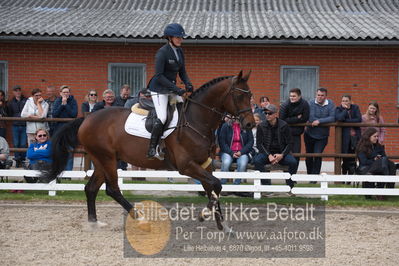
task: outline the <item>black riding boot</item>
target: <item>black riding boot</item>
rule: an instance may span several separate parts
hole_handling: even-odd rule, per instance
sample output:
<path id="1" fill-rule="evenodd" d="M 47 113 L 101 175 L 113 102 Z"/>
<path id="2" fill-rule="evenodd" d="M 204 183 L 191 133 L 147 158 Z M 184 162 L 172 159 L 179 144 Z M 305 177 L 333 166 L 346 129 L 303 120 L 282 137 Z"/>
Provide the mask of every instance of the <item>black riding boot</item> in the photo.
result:
<path id="1" fill-rule="evenodd" d="M 151 134 L 151 136 L 149 148 L 147 155 L 147 158 L 153 158 L 156 154 L 156 148 L 159 142 L 163 129 L 163 123 L 160 121 L 162 120 L 157 119 L 154 124 Z"/>

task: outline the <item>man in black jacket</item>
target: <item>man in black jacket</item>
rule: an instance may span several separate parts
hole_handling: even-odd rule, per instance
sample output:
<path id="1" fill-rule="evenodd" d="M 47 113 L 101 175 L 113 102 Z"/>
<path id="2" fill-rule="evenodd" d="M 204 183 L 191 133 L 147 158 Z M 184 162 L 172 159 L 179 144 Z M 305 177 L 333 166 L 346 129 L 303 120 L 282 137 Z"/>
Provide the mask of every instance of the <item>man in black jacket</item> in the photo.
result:
<path id="1" fill-rule="evenodd" d="M 297 161 L 291 154 L 291 132 L 288 124 L 284 121 L 277 118 L 277 107 L 271 103 L 265 108 L 266 120 L 259 125 L 257 129 L 256 140 L 257 147 L 260 153 L 255 156 L 254 161 L 255 169 L 261 172 L 265 172 L 264 164 L 274 164 L 289 165 L 289 174 L 296 174 L 297 170 Z M 271 179 L 262 179 L 261 181 L 262 185 L 271 185 Z M 294 182 L 290 179 L 285 181 L 291 188 L 294 186 Z"/>
<path id="2" fill-rule="evenodd" d="M 283 120 L 289 124 L 306 123 L 309 118 L 309 105 L 307 101 L 302 98 L 301 94 L 301 90 L 298 88 L 294 88 L 289 91 L 289 99 L 280 106 L 279 118 Z M 292 137 L 292 153 L 301 153 L 301 136 L 304 131 L 304 126 L 290 126 Z M 295 157 L 297 161 L 297 165 L 299 165 L 300 157 Z"/>
<path id="3" fill-rule="evenodd" d="M 8 102 L 8 108 L 9 116 L 14 117 L 21 117 L 21 113 L 27 100 L 22 94 L 21 86 L 16 86 L 13 89 L 14 98 Z M 14 121 L 12 126 L 13 140 L 13 144 L 14 148 L 26 148 L 27 146 L 26 121 Z M 16 162 L 16 167 L 18 168 L 23 166 L 23 161 L 25 160 L 26 152 L 14 152 L 14 159 Z"/>

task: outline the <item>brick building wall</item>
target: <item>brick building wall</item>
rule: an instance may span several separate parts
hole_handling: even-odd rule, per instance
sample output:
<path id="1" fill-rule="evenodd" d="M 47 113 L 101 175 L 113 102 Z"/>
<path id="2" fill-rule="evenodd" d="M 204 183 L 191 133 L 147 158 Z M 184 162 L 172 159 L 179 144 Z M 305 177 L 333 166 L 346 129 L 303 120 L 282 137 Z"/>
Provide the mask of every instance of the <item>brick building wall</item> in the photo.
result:
<path id="1" fill-rule="evenodd" d="M 389 123 L 396 123 L 398 119 L 397 98 L 398 83 L 399 47 L 369 47 L 341 46 L 332 47 L 274 46 L 214 46 L 184 45 L 187 69 L 195 88 L 216 77 L 235 74 L 241 69 L 245 71 L 252 70 L 251 77 L 249 83 L 255 95 L 257 101 L 261 95 L 267 95 L 273 103 L 279 103 L 280 93 L 280 65 L 302 65 L 319 66 L 319 84 L 329 90 L 329 96 L 336 104 L 340 104 L 340 97 L 345 93 L 351 93 L 355 103 L 359 105 L 362 113 L 366 110 L 369 101 L 378 100 L 385 121 Z M 78 99 L 79 107 L 88 89 L 93 88 L 97 89 L 100 93 L 107 88 L 108 70 L 108 63 L 146 63 L 147 81 L 152 77 L 154 70 L 154 57 L 156 50 L 163 44 L 104 44 L 82 43 L 48 43 L 0 42 L 0 60 L 8 61 L 8 73 L 9 95 L 14 85 L 21 85 L 24 89 L 24 94 L 28 96 L 32 88 L 40 88 L 45 89 L 47 85 L 54 85 L 58 87 L 64 84 L 70 85 L 73 95 Z M 392 154 L 396 153 L 399 146 L 399 128 L 388 128 L 386 139 L 387 152 Z M 326 152 L 333 152 L 333 129 Z"/>

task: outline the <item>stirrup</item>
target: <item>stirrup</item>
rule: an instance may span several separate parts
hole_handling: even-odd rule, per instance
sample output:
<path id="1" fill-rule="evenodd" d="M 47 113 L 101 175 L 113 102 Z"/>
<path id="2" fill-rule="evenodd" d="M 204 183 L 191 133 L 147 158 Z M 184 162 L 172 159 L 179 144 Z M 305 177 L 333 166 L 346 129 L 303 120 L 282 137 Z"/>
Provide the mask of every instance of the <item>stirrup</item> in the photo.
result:
<path id="1" fill-rule="evenodd" d="M 147 158 L 151 160 L 155 158 L 162 161 L 163 159 L 164 161 L 164 154 L 160 148 L 160 147 L 158 144 L 155 149 L 155 155 L 151 156 L 149 156 L 148 152 L 147 154 Z"/>

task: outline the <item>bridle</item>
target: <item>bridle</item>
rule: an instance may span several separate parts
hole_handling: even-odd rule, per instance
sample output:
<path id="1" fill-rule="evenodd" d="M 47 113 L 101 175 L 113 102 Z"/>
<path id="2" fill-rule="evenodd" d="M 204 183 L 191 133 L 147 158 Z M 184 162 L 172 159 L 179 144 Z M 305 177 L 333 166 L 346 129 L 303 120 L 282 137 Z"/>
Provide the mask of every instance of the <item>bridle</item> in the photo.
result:
<path id="1" fill-rule="evenodd" d="M 252 111 L 251 107 L 246 108 L 240 110 L 237 103 L 237 97 L 234 93 L 234 91 L 239 91 L 245 93 L 247 93 L 249 98 L 253 95 L 252 94 L 249 90 L 245 90 L 234 86 L 235 81 L 235 77 L 233 77 L 232 80 L 230 87 L 228 91 L 224 96 L 221 105 L 223 106 L 229 95 L 230 96 L 231 95 L 233 99 L 233 102 L 236 112 L 230 115 L 219 111 L 214 107 L 211 107 L 195 100 L 190 97 L 186 98 L 187 101 L 190 102 L 194 103 L 221 116 L 222 119 L 226 117 L 230 118 L 235 117 L 239 117 L 240 114 L 245 112 Z"/>
<path id="2" fill-rule="evenodd" d="M 235 77 L 233 77 L 230 87 L 228 91 L 224 96 L 221 105 L 222 107 L 230 94 L 233 99 L 233 103 L 236 110 L 234 114 L 227 114 L 222 112 L 218 110 L 214 107 L 211 107 L 193 99 L 191 97 L 187 97 L 185 103 L 184 107 L 181 112 L 182 117 L 181 124 L 177 127 L 188 127 L 200 135 L 204 138 L 208 138 L 200 132 L 190 124 L 187 120 L 185 115 L 186 113 L 185 111 L 189 102 L 196 104 L 210 111 L 219 115 L 221 120 L 227 117 L 231 119 L 234 117 L 239 117 L 240 114 L 245 112 L 252 111 L 251 107 L 240 110 L 237 103 L 237 96 L 233 92 L 238 91 L 245 93 L 247 93 L 249 98 L 253 95 L 249 90 L 245 90 L 234 86 L 235 84 Z"/>

